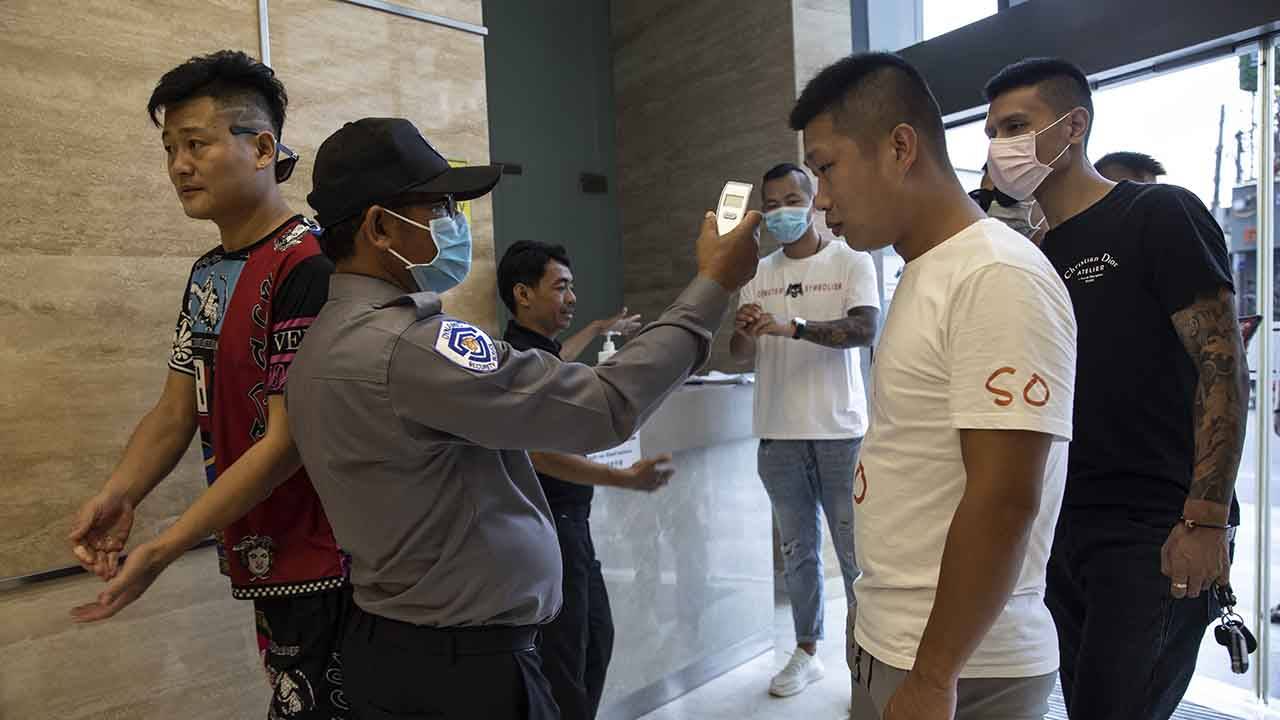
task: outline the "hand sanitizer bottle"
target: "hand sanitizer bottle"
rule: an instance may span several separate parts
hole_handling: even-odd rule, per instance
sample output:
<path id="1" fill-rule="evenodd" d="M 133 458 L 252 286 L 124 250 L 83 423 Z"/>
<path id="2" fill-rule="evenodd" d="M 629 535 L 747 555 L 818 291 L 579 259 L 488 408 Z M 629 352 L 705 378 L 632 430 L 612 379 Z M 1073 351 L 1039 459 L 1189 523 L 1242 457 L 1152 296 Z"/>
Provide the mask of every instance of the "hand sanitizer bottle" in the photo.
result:
<path id="1" fill-rule="evenodd" d="M 602 349 L 598 354 L 598 364 L 602 364 L 617 352 L 613 339 L 618 333 L 610 331 L 605 333 L 605 340 Z"/>

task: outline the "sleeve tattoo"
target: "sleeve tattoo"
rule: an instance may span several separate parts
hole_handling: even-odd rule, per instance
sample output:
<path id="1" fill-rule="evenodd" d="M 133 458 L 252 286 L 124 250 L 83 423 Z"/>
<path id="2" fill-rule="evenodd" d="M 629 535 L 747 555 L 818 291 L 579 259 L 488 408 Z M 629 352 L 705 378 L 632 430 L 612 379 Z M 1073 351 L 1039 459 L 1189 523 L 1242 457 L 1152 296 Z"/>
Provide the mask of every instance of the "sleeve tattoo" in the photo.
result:
<path id="1" fill-rule="evenodd" d="M 853 348 L 871 345 L 876 335 L 879 312 L 877 308 L 869 306 L 860 306 L 850 310 L 847 317 L 832 321 L 807 322 L 803 339 L 816 344 L 833 348 Z"/>
<path id="2" fill-rule="evenodd" d="M 1222 289 L 1214 296 L 1203 296 L 1171 317 L 1186 350 L 1196 365 L 1198 376 L 1193 412 L 1195 451 L 1193 477 L 1189 497 L 1224 504 L 1231 501 L 1244 443 L 1247 418 L 1248 374 L 1242 341 L 1234 306 L 1234 296 L 1230 290 Z"/>

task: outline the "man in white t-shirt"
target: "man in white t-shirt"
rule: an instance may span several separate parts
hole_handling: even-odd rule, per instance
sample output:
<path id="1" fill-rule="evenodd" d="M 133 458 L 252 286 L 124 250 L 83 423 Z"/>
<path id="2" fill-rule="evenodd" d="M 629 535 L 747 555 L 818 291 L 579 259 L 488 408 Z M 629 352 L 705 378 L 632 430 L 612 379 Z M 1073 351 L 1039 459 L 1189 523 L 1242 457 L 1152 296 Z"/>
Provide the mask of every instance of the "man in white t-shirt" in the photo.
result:
<path id="1" fill-rule="evenodd" d="M 754 431 L 760 439 L 758 470 L 771 500 L 780 535 L 787 590 L 790 597 L 797 647 L 786 667 L 771 680 L 770 693 L 779 697 L 793 696 L 824 675 L 824 668 L 815 654 L 817 642 L 823 637 L 823 577 L 820 508 L 825 512 L 845 584 L 846 599 L 852 604 L 852 585 L 858 571 L 855 560 L 851 503 L 853 470 L 867 423 L 866 401 L 861 374 L 859 347 L 870 346 L 878 326 L 879 304 L 874 264 L 867 254 L 820 235 L 815 226 L 812 182 L 802 168 L 786 162 L 765 173 L 761 193 L 767 228 L 782 247 L 759 262 L 757 276 L 743 288 L 730 350 L 737 361 L 756 360 Z"/>
<path id="2" fill-rule="evenodd" d="M 803 130 L 806 162 L 819 178 L 815 206 L 826 213 L 827 225 L 856 249 L 894 248 L 906 261 L 874 358 L 870 426 L 856 474 L 853 495 L 860 576 L 849 653 L 854 689 L 853 717 L 892 720 L 1042 719 L 1059 662 L 1054 624 L 1044 602 L 1045 572 L 1065 479 L 1067 443 L 1071 435 L 1076 329 L 1069 297 L 1055 270 L 1035 246 L 997 220 L 988 219 L 966 195 L 948 159 L 939 108 L 920 73 L 896 55 L 873 53 L 850 56 L 821 71 L 806 87 L 790 117 L 793 129 Z"/>

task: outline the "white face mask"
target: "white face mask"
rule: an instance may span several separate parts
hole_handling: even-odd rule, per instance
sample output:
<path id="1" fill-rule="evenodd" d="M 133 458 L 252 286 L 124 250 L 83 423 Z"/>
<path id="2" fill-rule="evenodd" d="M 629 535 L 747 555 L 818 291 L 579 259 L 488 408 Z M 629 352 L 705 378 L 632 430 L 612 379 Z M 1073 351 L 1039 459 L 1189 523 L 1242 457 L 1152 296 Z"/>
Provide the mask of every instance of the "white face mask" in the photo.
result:
<path id="1" fill-rule="evenodd" d="M 1027 199 L 1052 172 L 1052 164 L 1062 157 L 1070 147 L 1070 143 L 1046 165 L 1038 160 L 1036 140 L 1037 136 L 1051 128 L 1070 115 L 1069 112 L 1042 130 L 1010 138 L 992 139 L 989 145 L 988 170 L 993 183 L 1000 191 L 1019 201 Z"/>

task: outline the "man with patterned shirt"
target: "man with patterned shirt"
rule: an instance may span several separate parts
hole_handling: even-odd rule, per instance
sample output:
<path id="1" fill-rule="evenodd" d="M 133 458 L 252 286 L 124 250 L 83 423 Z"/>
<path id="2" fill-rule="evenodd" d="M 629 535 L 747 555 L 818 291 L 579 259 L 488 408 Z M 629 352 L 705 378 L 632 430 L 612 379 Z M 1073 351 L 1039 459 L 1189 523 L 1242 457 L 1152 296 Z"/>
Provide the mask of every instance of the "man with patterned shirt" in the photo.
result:
<path id="1" fill-rule="evenodd" d="M 233 597 L 254 600 L 259 646 L 273 692 L 268 718 L 346 718 L 337 641 L 350 599 L 345 563 L 327 519 L 290 438 L 282 395 L 289 366 L 307 328 L 325 302 L 332 265 L 321 253 L 311 223 L 288 208 L 278 187 L 291 173 L 297 156 L 279 143 L 287 102 L 286 92 L 271 69 L 240 52 L 224 51 L 189 60 L 161 78 L 147 106 L 154 122 L 163 111 L 163 138 L 170 176 L 187 216 L 216 223 L 222 243 L 194 263 L 178 318 L 165 389 L 155 408 L 142 419 L 104 489 L 82 507 L 71 535 L 73 550 L 83 566 L 110 582 L 97 600 L 72 611 L 78 621 L 107 619 L 140 596 L 171 562 L 200 540 L 216 533 L 221 571 L 231 578 Z M 177 465 L 198 426 L 209 489 L 163 534 L 134 548 L 122 568 L 117 561 L 131 528 L 134 508 Z"/>

